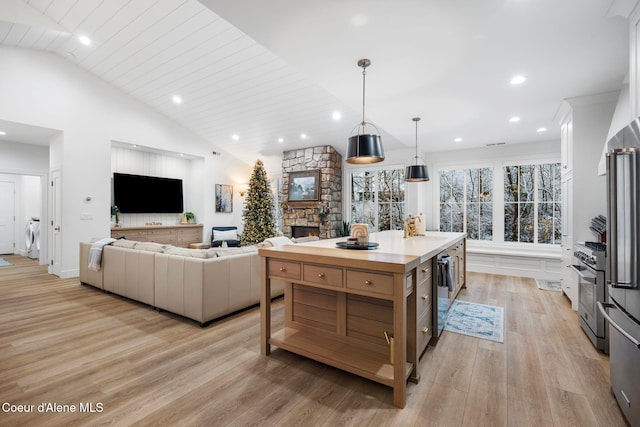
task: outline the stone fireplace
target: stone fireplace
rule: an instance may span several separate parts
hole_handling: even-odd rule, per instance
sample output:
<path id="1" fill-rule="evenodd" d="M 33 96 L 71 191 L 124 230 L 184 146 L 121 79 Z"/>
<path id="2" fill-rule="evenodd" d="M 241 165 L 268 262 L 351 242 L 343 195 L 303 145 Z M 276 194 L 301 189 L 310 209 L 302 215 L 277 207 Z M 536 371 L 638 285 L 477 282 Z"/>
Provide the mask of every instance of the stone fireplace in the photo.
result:
<path id="1" fill-rule="evenodd" d="M 331 146 L 319 146 L 315 147 L 287 151 L 283 152 L 283 165 L 282 199 L 283 234 L 288 237 L 305 237 L 311 235 L 318 235 L 321 239 L 337 237 L 337 229 L 342 223 L 342 156 Z M 310 171 L 319 170 L 319 179 L 318 200 L 310 201 L 289 201 L 289 174 L 293 172 Z M 313 228 L 314 234 L 309 234 L 309 230 L 295 230 L 296 233 L 304 232 L 302 236 L 293 235 L 294 227 L 302 227 Z"/>

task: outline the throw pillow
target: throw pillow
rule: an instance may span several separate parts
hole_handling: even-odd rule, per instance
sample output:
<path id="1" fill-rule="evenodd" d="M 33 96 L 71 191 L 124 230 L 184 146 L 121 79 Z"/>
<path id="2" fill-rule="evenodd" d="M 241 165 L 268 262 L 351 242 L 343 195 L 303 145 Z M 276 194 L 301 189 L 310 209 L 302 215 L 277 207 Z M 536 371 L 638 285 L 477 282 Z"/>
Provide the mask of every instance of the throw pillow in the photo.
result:
<path id="1" fill-rule="evenodd" d="M 273 246 L 277 247 L 282 245 L 291 244 L 293 243 L 290 239 L 285 236 L 276 236 L 278 237 L 274 237 L 270 238 L 264 240 L 267 242 L 270 242 Z"/>
<path id="2" fill-rule="evenodd" d="M 214 241 L 219 240 L 237 240 L 238 238 L 237 234 L 237 230 L 233 229 L 235 230 L 218 231 L 220 230 L 213 230 L 214 236 Z"/>

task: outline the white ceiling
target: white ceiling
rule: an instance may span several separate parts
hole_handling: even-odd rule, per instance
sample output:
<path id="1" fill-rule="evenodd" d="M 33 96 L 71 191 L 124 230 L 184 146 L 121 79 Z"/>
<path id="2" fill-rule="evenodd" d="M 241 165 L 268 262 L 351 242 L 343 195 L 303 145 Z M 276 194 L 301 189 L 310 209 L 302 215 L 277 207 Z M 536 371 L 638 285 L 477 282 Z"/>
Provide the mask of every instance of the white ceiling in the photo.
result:
<path id="1" fill-rule="evenodd" d="M 482 146 L 498 142 L 516 143 L 560 139 L 554 116 L 565 98 L 619 90 L 628 69 L 628 21 L 616 15 L 616 9 L 636 2 L 629 0 L 328 0 L 315 2 L 296 0 L 33 0 L 1 0 L 0 5 L 0 44 L 53 51 L 175 120 L 210 142 L 213 147 L 225 148 L 252 163 L 259 156 L 277 155 L 287 149 L 330 144 L 343 154 L 347 139 L 362 117 L 362 74 L 356 63 L 359 58 L 371 58 L 372 66 L 367 70 L 366 117 L 381 130 L 385 150 L 413 147 L 416 129 L 410 118 L 420 116 L 418 141 L 421 150 L 432 151 Z M 528 76 L 521 86 L 510 86 L 509 79 L 518 72 Z M 83 33 L 93 40 L 92 46 L 82 46 L 76 38 Z M 184 102 L 177 106 L 170 99 L 179 94 Z M 330 116 L 337 110 L 344 116 L 337 122 Z M 509 123 L 510 116 L 522 117 L 519 123 Z M 540 126 L 550 129 L 545 133 L 535 132 Z M 458 136 L 463 142 L 452 142 Z"/>

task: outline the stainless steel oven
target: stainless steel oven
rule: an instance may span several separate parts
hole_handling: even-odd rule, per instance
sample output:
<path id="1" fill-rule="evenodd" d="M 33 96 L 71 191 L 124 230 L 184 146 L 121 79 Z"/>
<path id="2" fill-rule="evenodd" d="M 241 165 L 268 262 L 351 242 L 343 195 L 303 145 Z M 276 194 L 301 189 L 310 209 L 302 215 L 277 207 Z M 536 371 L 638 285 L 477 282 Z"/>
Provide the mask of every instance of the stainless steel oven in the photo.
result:
<path id="1" fill-rule="evenodd" d="M 594 242 L 577 243 L 574 247 L 574 255 L 579 262 L 571 266 L 578 276 L 578 295 L 579 303 L 578 307 L 579 319 L 581 326 L 596 348 L 608 354 L 609 341 L 604 317 L 597 307 L 598 300 L 602 303 L 607 302 L 607 288 L 605 279 L 606 249 L 605 244 Z"/>

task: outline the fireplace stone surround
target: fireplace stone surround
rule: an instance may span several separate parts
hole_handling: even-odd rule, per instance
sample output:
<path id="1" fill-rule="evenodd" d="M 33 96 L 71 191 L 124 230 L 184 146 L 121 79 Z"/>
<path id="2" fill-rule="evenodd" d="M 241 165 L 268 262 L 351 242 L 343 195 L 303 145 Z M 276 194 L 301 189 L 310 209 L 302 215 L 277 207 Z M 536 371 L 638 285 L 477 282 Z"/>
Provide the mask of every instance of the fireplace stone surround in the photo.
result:
<path id="1" fill-rule="evenodd" d="M 283 160 L 282 167 L 283 177 L 281 198 L 282 202 L 283 234 L 288 237 L 292 237 L 292 226 L 318 227 L 320 239 L 338 237 L 337 230 L 342 223 L 342 157 L 332 146 L 327 145 L 287 151 L 283 152 Z M 288 202 L 289 178 L 289 172 L 320 170 L 320 176 L 319 201 Z"/>

